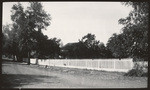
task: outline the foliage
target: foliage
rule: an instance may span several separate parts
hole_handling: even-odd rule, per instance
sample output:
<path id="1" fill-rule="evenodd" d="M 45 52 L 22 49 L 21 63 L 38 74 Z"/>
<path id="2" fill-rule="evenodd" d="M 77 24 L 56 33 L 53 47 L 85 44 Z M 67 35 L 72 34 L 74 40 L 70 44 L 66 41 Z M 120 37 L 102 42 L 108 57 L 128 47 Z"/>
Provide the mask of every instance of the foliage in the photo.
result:
<path id="1" fill-rule="evenodd" d="M 146 71 L 145 73 L 144 69 L 145 67 L 144 66 L 140 66 L 140 65 L 136 63 L 133 69 L 124 74 L 126 76 L 135 76 L 139 77 L 144 76 L 148 76 L 148 72 Z M 147 69 L 149 68 L 147 67 L 146 67 Z"/>
<path id="2" fill-rule="evenodd" d="M 105 46 L 102 42 L 96 40 L 95 38 L 96 38 L 94 34 L 92 34 L 88 33 L 87 35 L 83 36 L 81 40 L 78 41 L 80 42 L 74 43 L 69 43 L 63 47 L 63 50 L 66 50 L 66 52 L 69 52 L 64 55 L 68 57 L 66 58 L 77 58 L 81 59 L 90 58 L 96 58 L 94 59 L 99 58 L 108 58 L 112 57 L 111 53 Z"/>
<path id="3" fill-rule="evenodd" d="M 149 6 L 148 2 L 125 2 L 121 4 L 123 4 L 127 6 L 132 6 L 133 8 L 133 9 L 126 18 L 123 18 L 119 20 L 119 24 L 123 24 L 125 26 L 122 29 L 123 32 L 121 34 L 117 35 L 114 34 L 109 40 L 107 44 L 110 49 L 115 57 L 132 57 L 143 58 L 148 57 L 148 25 Z"/>
<path id="4" fill-rule="evenodd" d="M 60 53 L 60 41 L 62 40 L 55 38 L 50 39 L 44 40 L 39 43 L 38 52 L 38 58 L 47 58 L 45 57 L 50 58 L 58 58 L 58 56 Z"/>
<path id="5" fill-rule="evenodd" d="M 135 69 L 130 70 L 128 73 L 124 74 L 124 76 L 133 76 L 142 77 L 140 76 L 144 77 L 142 76 L 148 76 L 148 73 L 146 73 L 141 70 Z"/>
<path id="6" fill-rule="evenodd" d="M 47 28 L 46 27 L 50 25 L 50 15 L 46 13 L 43 9 L 43 7 L 41 3 L 37 2 L 30 2 L 30 6 L 25 10 L 21 4 L 22 3 L 14 4 L 11 11 L 12 12 L 11 19 L 13 22 L 11 30 L 10 30 L 6 32 L 9 39 L 9 44 L 11 48 L 10 50 L 12 55 L 15 55 L 21 59 L 24 55 L 27 55 L 29 59 L 30 57 L 30 54 L 32 50 L 37 49 L 37 43 L 40 43 L 37 41 L 41 41 L 39 39 L 43 38 L 44 36 L 41 35 L 40 37 L 35 35 L 40 35 L 36 33 L 42 33 L 41 29 L 42 30 Z M 6 31 L 6 29 L 4 30 Z M 45 39 L 47 39 L 46 37 Z M 31 60 L 27 60 L 29 61 Z"/>
<path id="7" fill-rule="evenodd" d="M 2 31 L 2 53 L 4 54 L 9 53 L 7 54 L 12 54 L 11 50 L 10 52 L 11 48 L 11 44 L 10 46 L 11 42 L 10 44 L 10 38 L 9 40 L 10 36 L 9 38 L 10 34 L 10 25 L 4 25 Z"/>
<path id="8" fill-rule="evenodd" d="M 148 13 L 149 9 L 149 5 L 148 2 L 126 2 L 122 4 L 129 6 L 127 5 L 129 5 L 133 7 L 133 9 L 129 14 L 129 16 L 124 19 L 120 19 L 119 22 L 119 23 L 124 25 L 123 32 L 123 34 L 127 37 L 126 42 L 127 43 L 131 42 L 129 43 L 132 44 L 128 46 L 130 46 L 130 48 L 127 48 L 128 51 L 131 47 L 133 49 L 130 50 L 131 55 L 137 57 L 147 57 L 148 55 L 147 56 L 148 50 L 148 24 L 149 26 L 148 22 L 149 18 L 148 20 L 149 12 Z"/>
<path id="9" fill-rule="evenodd" d="M 107 43 L 107 48 L 111 50 L 112 53 L 113 51 L 113 56 L 117 58 L 124 58 L 128 57 L 129 54 L 126 50 L 127 46 L 125 44 L 125 39 L 124 41 L 125 38 L 123 34 L 118 34 L 120 35 L 114 34 L 113 35 L 113 36 L 109 38 L 108 42 Z"/>

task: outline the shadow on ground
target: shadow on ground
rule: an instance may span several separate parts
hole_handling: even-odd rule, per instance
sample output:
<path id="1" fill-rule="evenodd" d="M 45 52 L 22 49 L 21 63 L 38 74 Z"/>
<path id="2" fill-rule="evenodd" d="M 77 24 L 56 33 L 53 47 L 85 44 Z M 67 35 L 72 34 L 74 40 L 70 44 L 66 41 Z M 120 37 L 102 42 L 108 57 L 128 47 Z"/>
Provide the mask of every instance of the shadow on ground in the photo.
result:
<path id="1" fill-rule="evenodd" d="M 32 85 L 36 83 L 41 83 L 45 80 L 42 80 L 46 78 L 48 79 L 55 78 L 53 79 L 58 78 L 54 76 L 50 76 L 36 75 L 23 75 L 17 74 L 19 75 L 13 74 L 2 74 L 1 77 L 2 75 L 1 79 L 2 77 L 1 84 L 1 88 L 9 88 L 22 87 L 24 85 Z M 53 82 L 47 82 L 50 83 L 55 83 Z"/>

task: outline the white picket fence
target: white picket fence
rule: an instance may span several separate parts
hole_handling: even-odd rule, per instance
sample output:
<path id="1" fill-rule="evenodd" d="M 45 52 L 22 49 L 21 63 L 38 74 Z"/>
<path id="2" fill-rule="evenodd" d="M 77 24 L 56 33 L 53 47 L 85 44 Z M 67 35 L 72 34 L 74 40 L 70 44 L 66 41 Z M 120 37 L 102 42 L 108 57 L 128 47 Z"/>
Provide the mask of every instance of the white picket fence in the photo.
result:
<path id="1" fill-rule="evenodd" d="M 132 59 L 120 59 L 122 60 L 116 59 L 93 59 L 95 60 L 89 59 L 37 59 L 38 65 L 51 66 L 65 67 L 74 68 L 87 69 L 102 70 L 107 71 L 111 71 L 126 72 L 132 69 L 134 65 Z M 31 64 L 36 64 L 36 59 L 30 59 Z"/>

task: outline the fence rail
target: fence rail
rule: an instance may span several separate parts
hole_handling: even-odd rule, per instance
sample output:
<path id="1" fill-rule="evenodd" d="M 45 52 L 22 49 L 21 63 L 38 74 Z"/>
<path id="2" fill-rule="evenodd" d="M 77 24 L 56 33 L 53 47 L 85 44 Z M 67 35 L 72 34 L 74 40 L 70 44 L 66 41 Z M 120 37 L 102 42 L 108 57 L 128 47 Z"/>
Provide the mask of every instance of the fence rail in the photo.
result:
<path id="1" fill-rule="evenodd" d="M 134 65 L 132 59 L 120 59 L 122 60 L 116 59 L 93 59 L 95 60 L 89 59 L 77 59 L 71 60 L 73 59 L 66 59 L 68 60 L 64 59 L 30 59 L 31 64 L 45 65 L 50 66 L 66 67 L 73 68 L 87 69 L 102 70 L 107 71 L 111 71 L 126 72 L 132 69 Z M 26 60 L 25 58 L 24 60 Z"/>

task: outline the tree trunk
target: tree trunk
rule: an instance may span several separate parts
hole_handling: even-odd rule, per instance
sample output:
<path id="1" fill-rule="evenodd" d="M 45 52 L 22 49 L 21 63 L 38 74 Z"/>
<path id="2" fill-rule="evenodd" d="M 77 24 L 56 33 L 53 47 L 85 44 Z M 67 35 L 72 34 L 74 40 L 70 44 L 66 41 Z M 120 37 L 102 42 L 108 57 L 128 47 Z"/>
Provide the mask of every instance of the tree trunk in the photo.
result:
<path id="1" fill-rule="evenodd" d="M 17 62 L 19 62 L 19 56 L 17 55 L 16 54 Z"/>
<path id="2" fill-rule="evenodd" d="M 20 56 L 20 62 L 23 62 L 23 58 L 24 57 Z"/>
<path id="3" fill-rule="evenodd" d="M 119 57 L 119 60 L 121 60 L 121 57 Z"/>
<path id="4" fill-rule="evenodd" d="M 36 58 L 36 65 L 38 65 L 38 58 Z"/>
<path id="5" fill-rule="evenodd" d="M 30 52 L 28 52 L 28 63 L 26 64 L 30 65 Z"/>
<path id="6" fill-rule="evenodd" d="M 13 62 L 15 62 L 15 55 L 13 55 Z"/>
<path id="7" fill-rule="evenodd" d="M 16 55 L 17 59 L 18 62 L 22 62 L 23 60 L 22 56 L 18 55 L 20 56 Z"/>

